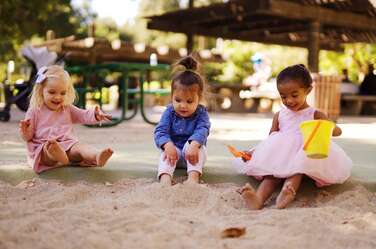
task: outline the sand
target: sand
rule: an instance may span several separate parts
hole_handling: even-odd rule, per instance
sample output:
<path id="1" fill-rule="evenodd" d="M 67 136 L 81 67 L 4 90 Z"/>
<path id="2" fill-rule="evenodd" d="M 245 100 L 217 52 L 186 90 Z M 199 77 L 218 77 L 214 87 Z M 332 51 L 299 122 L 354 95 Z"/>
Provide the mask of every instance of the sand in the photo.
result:
<path id="1" fill-rule="evenodd" d="M 358 184 L 351 185 L 348 189 L 340 191 L 336 190 L 311 189 L 311 199 L 301 195 L 292 206 L 284 210 L 275 209 L 274 197 L 262 211 L 248 211 L 236 190 L 237 185 L 231 183 L 190 185 L 179 183 L 171 187 L 162 186 L 151 179 L 124 179 L 113 184 L 107 183 L 100 184 L 83 182 L 63 183 L 53 180 L 34 179 L 22 182 L 15 186 L 0 181 L 0 248 L 158 248 L 334 248 L 376 248 L 376 195 Z M 230 227 L 246 227 L 246 234 L 238 238 L 221 238 L 221 231 Z"/>
<path id="2" fill-rule="evenodd" d="M 182 184 L 184 177 L 178 177 L 175 185 L 171 187 L 160 186 L 156 181 L 155 176 L 158 153 L 152 142 L 152 127 L 139 120 L 125 123 L 110 129 L 91 129 L 80 126 L 75 127 L 80 140 L 98 147 L 111 145 L 116 152 L 106 168 L 96 170 L 71 168 L 54 170 L 38 176 L 27 168 L 24 145 L 17 134 L 17 119 L 0 125 L 0 249 L 79 248 L 127 248 L 164 248 L 231 248 L 238 249 L 261 248 L 376 248 L 376 202 L 374 170 L 376 140 L 374 133 L 363 134 L 368 140 L 361 138 L 354 140 L 351 135 L 352 124 L 345 124 L 344 139 L 337 141 L 347 150 L 354 161 L 354 175 L 345 185 L 318 189 L 310 181 L 306 181 L 297 196 L 297 200 L 286 210 L 275 209 L 275 194 L 262 211 L 249 211 L 236 190 L 249 179 L 236 175 L 229 165 L 230 157 L 223 144 L 230 143 L 239 148 L 249 145 L 251 136 L 257 134 L 250 143 L 255 143 L 266 134 L 270 118 L 264 121 L 259 119 L 246 117 L 236 127 L 233 115 L 223 119 L 213 118 L 213 128 L 208 147 L 209 156 L 204 183 L 197 185 Z M 245 228 L 245 234 L 237 238 L 221 238 L 222 231 L 230 227 Z M 372 125 L 364 124 L 362 129 L 374 130 L 376 123 L 374 119 Z"/>

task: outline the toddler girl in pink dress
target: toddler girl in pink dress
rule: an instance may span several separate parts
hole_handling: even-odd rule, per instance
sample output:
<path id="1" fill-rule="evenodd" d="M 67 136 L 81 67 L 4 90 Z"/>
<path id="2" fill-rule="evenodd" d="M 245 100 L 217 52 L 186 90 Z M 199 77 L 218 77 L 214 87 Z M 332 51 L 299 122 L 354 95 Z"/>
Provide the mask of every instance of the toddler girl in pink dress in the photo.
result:
<path id="1" fill-rule="evenodd" d="M 286 68 L 277 76 L 277 87 L 283 103 L 285 107 L 274 116 L 269 137 L 257 145 L 252 151 L 248 151 L 248 155 L 252 155 L 251 160 L 245 161 L 241 159 L 236 159 L 233 164 L 239 171 L 257 179 L 263 179 L 256 192 L 248 183 L 239 191 L 250 209 L 261 209 L 266 201 L 271 195 L 279 184 L 283 182 L 282 189 L 277 198 L 276 203 L 277 208 L 284 208 L 294 200 L 297 191 L 299 187 L 303 176 L 305 175 L 315 180 L 317 187 L 333 184 L 342 183 L 349 178 L 352 165 L 352 161 L 338 145 L 331 141 L 329 154 L 327 158 L 323 159 L 311 159 L 306 156 L 303 150 L 303 138 L 299 127 L 300 123 L 307 120 L 320 119 L 328 119 L 325 114 L 309 106 L 306 101 L 307 96 L 312 89 L 312 79 L 309 72 L 304 65 L 295 65 Z M 338 126 L 335 126 L 332 135 L 337 136 L 341 135 L 342 131 Z"/>
<path id="2" fill-rule="evenodd" d="M 39 173 L 46 170 L 67 165 L 72 163 L 84 166 L 90 165 L 95 166 L 104 166 L 107 161 L 111 156 L 113 152 L 111 148 L 107 148 L 99 152 L 92 148 L 79 142 L 73 134 L 73 123 L 92 124 L 102 121 L 109 120 L 111 116 L 102 113 L 97 106 L 94 110 L 85 110 L 78 108 L 73 105 L 76 96 L 73 85 L 68 74 L 62 67 L 53 65 L 48 67 L 43 67 L 38 71 L 36 80 L 30 100 L 30 106 L 26 114 L 25 119 L 20 121 L 20 133 L 22 138 L 27 142 L 28 156 L 28 161 L 32 166 L 35 172 Z"/>

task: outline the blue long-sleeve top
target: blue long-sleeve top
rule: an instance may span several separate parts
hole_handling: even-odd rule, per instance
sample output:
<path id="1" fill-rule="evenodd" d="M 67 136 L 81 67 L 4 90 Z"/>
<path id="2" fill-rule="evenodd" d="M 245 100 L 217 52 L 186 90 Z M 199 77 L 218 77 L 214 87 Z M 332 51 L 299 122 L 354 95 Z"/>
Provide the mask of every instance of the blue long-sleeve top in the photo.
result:
<path id="1" fill-rule="evenodd" d="M 207 110 L 203 105 L 198 105 L 197 110 L 189 117 L 182 117 L 177 114 L 174 110 L 172 104 L 169 104 L 163 114 L 158 124 L 155 129 L 154 134 L 155 145 L 159 148 L 167 142 L 172 141 L 177 148 L 182 149 L 184 145 L 187 141 L 196 141 L 202 145 L 206 145 L 208 135 L 209 135 L 210 126 L 210 122 Z"/>

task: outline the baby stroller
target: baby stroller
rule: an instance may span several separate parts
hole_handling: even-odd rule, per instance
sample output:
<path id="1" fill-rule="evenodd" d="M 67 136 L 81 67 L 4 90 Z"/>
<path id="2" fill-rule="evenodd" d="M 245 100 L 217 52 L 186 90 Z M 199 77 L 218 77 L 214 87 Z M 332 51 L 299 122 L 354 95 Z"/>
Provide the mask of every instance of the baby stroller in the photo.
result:
<path id="1" fill-rule="evenodd" d="M 40 67 L 44 66 L 48 66 L 54 64 L 62 64 L 64 56 L 58 57 L 56 53 L 48 51 L 46 47 L 39 47 L 25 46 L 21 51 L 23 57 L 30 63 L 31 67 L 31 72 L 28 80 L 20 84 L 8 84 L 10 83 L 7 79 L 2 83 L 0 83 L 0 87 L 3 88 L 4 95 L 5 99 L 5 104 L 4 108 L 0 112 L 0 121 L 8 122 L 11 116 L 10 112 L 12 104 L 15 104 L 19 109 L 23 111 L 27 111 L 29 104 L 29 97 L 32 91 L 34 83 L 34 79 L 37 72 Z"/>

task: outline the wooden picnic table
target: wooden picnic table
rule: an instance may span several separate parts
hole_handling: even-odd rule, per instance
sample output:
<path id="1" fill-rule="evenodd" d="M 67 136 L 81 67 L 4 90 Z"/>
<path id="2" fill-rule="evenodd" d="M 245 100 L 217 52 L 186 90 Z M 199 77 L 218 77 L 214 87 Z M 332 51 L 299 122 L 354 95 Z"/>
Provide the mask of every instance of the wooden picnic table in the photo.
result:
<path id="1" fill-rule="evenodd" d="M 75 87 L 79 95 L 79 101 L 78 105 L 84 109 L 86 106 L 86 93 L 88 92 L 99 91 L 101 95 L 101 90 L 106 86 L 104 82 L 100 81 L 96 83 L 94 88 L 89 87 L 89 83 L 90 76 L 95 75 L 104 70 L 110 73 L 117 72 L 121 73 L 121 76 L 117 82 L 121 112 L 120 117 L 114 117 L 111 122 L 102 124 L 103 127 L 113 126 L 118 124 L 125 120 L 129 120 L 136 116 L 139 108 L 145 122 L 152 124 L 156 124 L 158 122 L 153 122 L 147 117 L 144 104 L 145 94 L 164 95 L 170 94 L 170 89 L 144 89 L 144 85 L 145 79 L 149 77 L 151 71 L 165 71 L 170 69 L 170 66 L 165 64 L 159 64 L 155 66 L 152 66 L 148 64 L 134 63 L 106 63 L 104 64 L 99 64 L 80 66 L 68 67 L 67 71 L 73 74 L 83 75 L 83 84 L 79 87 Z M 135 87 L 130 85 L 130 75 L 138 74 L 139 84 Z M 133 111 L 131 115 L 127 115 L 130 104 L 133 104 Z M 99 103 L 101 106 L 102 102 L 102 96 L 100 96 Z"/>

